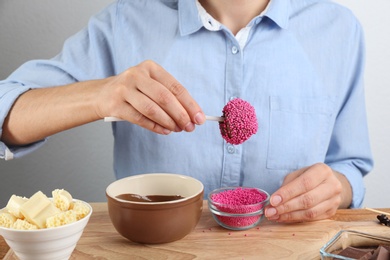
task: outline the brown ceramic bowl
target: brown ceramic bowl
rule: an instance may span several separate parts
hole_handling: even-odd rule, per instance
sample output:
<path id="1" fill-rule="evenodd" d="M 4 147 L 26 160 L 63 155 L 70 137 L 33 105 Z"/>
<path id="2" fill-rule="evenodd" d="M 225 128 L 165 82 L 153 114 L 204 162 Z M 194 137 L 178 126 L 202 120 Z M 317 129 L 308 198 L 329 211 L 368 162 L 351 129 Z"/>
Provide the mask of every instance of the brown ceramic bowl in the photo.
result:
<path id="1" fill-rule="evenodd" d="M 108 202 L 108 209 L 110 218 L 118 233 L 124 237 L 134 242 L 150 244 L 168 243 L 183 238 L 193 230 L 199 221 L 203 207 L 203 199 L 204 187 L 202 183 L 194 178 L 178 174 L 162 173 L 149 173 L 124 178 L 111 183 L 106 190 L 106 195 Z M 144 201 L 131 201 L 118 198 L 116 197 L 123 194 L 136 194 L 142 196 L 152 197 L 156 195 L 163 196 L 180 196 L 183 198 L 167 201 L 150 202 Z"/>

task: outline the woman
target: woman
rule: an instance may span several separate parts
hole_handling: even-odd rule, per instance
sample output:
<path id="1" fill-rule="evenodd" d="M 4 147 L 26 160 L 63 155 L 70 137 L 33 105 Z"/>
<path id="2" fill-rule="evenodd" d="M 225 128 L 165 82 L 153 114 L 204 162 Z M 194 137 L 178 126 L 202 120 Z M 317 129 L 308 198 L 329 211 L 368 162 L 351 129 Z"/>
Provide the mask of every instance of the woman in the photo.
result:
<path id="1" fill-rule="evenodd" d="M 17 157 L 42 145 L 47 137 L 58 132 L 110 116 L 120 117 L 128 122 L 113 122 L 115 141 L 114 167 L 117 178 L 144 172 L 177 172 L 198 178 L 205 186 L 205 194 L 219 186 L 258 186 L 272 193 L 271 204 L 265 211 L 269 219 L 282 222 L 310 221 L 331 217 L 337 208 L 360 207 L 364 197 L 363 177 L 372 169 L 364 102 L 363 82 L 364 52 L 362 30 L 355 18 L 348 10 L 328 0 L 299 1 L 295 0 L 239 0 L 161 1 L 117 1 L 90 20 L 88 27 L 66 41 L 63 51 L 51 60 L 28 62 L 0 83 L 0 118 L 1 132 L 0 155 L 6 159 Z M 260 127 L 258 133 L 242 145 L 234 146 L 223 141 L 215 124 L 205 121 L 205 114 L 220 115 L 223 106 L 235 96 L 244 99 L 255 107 Z"/>

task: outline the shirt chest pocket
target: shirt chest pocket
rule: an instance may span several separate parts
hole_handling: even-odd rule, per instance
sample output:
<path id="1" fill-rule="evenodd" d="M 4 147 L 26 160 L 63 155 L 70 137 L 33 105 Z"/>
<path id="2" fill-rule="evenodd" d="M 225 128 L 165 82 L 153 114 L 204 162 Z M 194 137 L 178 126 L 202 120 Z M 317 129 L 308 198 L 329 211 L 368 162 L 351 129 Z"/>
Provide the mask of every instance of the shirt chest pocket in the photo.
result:
<path id="1" fill-rule="evenodd" d="M 315 163 L 324 161 L 331 135 L 335 108 L 335 102 L 329 97 L 274 97 L 270 97 L 269 139 L 267 161 L 267 169 L 284 169 L 293 170 L 314 164 Z"/>

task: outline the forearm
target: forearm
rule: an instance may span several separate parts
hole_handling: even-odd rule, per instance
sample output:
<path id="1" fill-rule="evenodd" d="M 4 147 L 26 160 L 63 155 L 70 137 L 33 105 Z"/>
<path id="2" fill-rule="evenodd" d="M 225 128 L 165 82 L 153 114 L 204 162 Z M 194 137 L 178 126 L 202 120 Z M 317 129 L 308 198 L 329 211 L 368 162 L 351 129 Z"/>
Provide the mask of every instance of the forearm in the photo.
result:
<path id="1" fill-rule="evenodd" d="M 25 145 L 42 139 L 49 136 L 68 129 L 100 119 L 94 108 L 95 98 L 97 93 L 96 88 L 103 84 L 103 80 L 96 80 L 76 83 L 64 86 L 30 90 L 23 94 L 17 99 L 4 122 L 1 140 L 8 145 Z"/>
<path id="2" fill-rule="evenodd" d="M 347 178 L 342 174 L 336 171 L 333 171 L 335 175 L 338 179 L 342 185 L 341 202 L 339 206 L 339 208 L 349 208 L 352 202 L 352 189 L 350 184 Z"/>

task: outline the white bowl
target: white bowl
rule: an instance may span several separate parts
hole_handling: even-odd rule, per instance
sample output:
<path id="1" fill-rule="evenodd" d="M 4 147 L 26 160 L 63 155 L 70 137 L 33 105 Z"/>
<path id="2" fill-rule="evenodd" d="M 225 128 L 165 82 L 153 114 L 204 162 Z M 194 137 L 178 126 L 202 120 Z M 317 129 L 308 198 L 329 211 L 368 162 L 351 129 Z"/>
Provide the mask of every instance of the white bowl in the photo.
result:
<path id="1" fill-rule="evenodd" d="M 17 230 L 8 228 L 0 227 L 0 235 L 4 238 L 6 242 L 14 252 L 17 257 L 21 260 L 50 260 L 69 259 L 76 245 L 82 234 L 84 229 L 87 224 L 92 213 L 92 208 L 88 203 L 81 201 L 82 202 L 89 207 L 89 214 L 83 218 L 70 224 L 53 228 L 33 230 Z M 73 200 L 77 202 L 81 200 Z"/>

